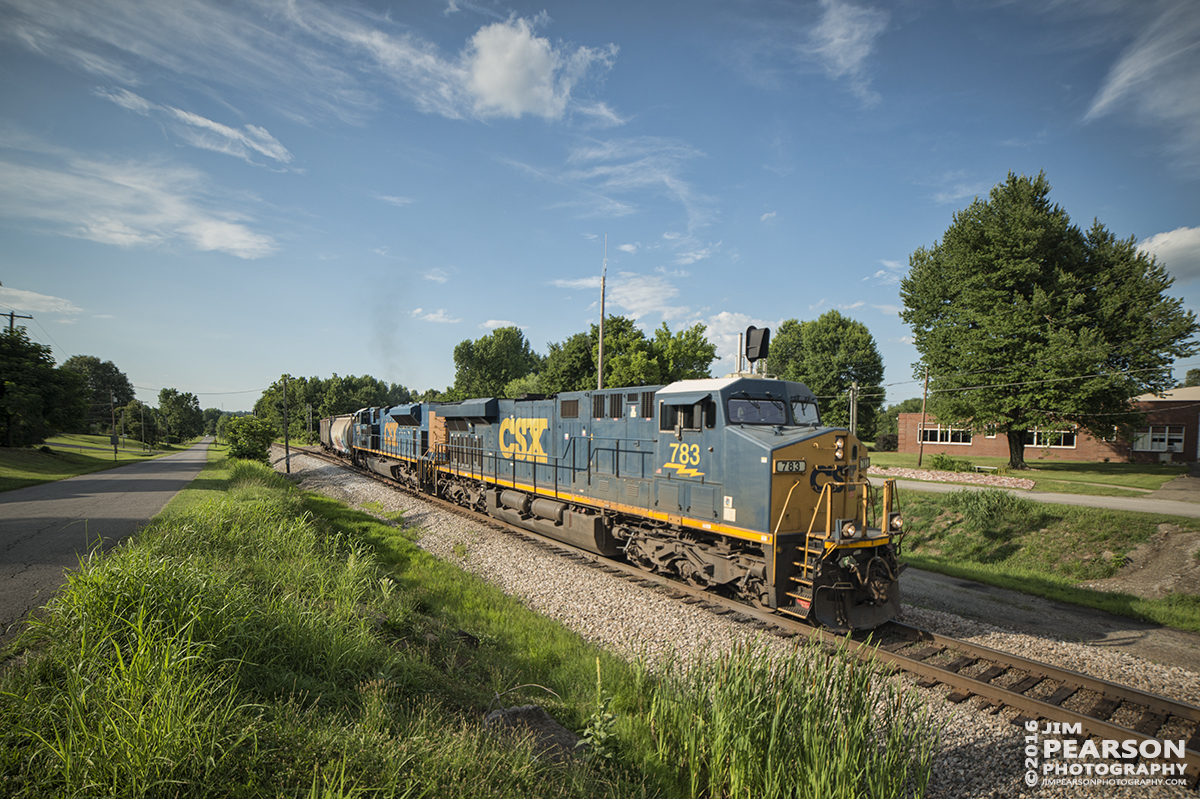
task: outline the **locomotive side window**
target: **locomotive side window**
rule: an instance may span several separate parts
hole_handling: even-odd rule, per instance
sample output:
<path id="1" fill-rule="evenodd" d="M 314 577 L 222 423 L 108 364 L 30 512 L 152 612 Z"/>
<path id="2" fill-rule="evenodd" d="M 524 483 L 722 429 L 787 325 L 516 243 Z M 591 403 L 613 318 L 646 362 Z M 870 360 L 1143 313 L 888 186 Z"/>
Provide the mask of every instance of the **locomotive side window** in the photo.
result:
<path id="1" fill-rule="evenodd" d="M 700 430 L 700 421 L 703 415 L 715 416 L 715 414 L 704 414 L 699 411 L 706 405 L 712 405 L 715 410 L 715 403 L 710 402 L 702 404 L 670 405 L 660 402 L 660 432 L 671 432 L 678 429 L 687 430 Z"/>
<path id="2" fill-rule="evenodd" d="M 654 404 L 654 392 L 641 392 L 641 405 L 640 412 L 643 419 L 649 420 L 653 418 Z"/>
<path id="3" fill-rule="evenodd" d="M 576 398 L 571 400 L 561 400 L 561 414 L 562 418 L 578 418 L 579 414 L 579 402 Z"/>

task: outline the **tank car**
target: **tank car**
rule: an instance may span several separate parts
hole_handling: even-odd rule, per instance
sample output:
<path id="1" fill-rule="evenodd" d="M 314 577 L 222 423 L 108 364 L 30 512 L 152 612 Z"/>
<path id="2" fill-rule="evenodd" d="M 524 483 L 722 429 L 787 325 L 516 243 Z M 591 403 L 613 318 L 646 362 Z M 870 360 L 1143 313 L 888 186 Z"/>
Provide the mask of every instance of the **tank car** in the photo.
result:
<path id="1" fill-rule="evenodd" d="M 687 380 L 665 385 L 568 392 L 551 397 L 491 398 L 368 409 L 322 422 L 322 443 L 370 470 L 490 516 L 609 557 L 622 557 L 647 569 L 841 631 L 872 628 L 899 614 L 898 547 L 903 528 L 892 480 L 876 488 L 865 478 L 869 462 L 864 445 L 846 429 L 822 427 L 815 397 L 803 384 L 741 373 L 720 379 Z"/>

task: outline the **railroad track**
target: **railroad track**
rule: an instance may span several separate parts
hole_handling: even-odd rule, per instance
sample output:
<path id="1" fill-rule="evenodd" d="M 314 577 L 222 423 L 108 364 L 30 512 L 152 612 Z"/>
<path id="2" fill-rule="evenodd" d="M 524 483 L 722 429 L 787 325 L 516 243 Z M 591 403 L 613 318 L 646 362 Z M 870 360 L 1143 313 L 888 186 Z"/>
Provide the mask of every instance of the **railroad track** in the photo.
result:
<path id="1" fill-rule="evenodd" d="M 1184 756 L 1160 761 L 1185 763 L 1185 779 L 1193 789 L 1200 783 L 1200 707 L 997 650 L 926 631 L 898 622 L 889 622 L 865 635 L 847 638 L 640 569 L 630 564 L 609 560 L 566 544 L 467 510 L 455 504 L 412 491 L 391 480 L 365 470 L 355 471 L 462 517 L 516 535 L 572 561 L 595 568 L 736 622 L 782 637 L 818 638 L 829 647 L 845 646 L 856 656 L 914 676 L 921 687 L 947 686 L 946 700 L 958 704 L 978 696 L 986 709 L 995 714 L 1008 707 L 1017 710 L 1013 723 L 1040 731 L 1057 724 L 1064 737 L 1102 741 L 1134 741 L 1139 748 L 1144 741 L 1186 741 Z M 303 454 L 352 470 L 353 466 L 316 448 L 298 448 Z M 1139 756 L 1122 758 L 1136 765 Z"/>

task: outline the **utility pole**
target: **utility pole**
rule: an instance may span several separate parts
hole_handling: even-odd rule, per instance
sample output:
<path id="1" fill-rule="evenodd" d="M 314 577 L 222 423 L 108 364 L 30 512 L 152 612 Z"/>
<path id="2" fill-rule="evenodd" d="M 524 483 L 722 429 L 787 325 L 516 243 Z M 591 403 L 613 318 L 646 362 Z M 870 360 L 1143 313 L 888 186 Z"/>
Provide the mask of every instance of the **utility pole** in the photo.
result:
<path id="1" fill-rule="evenodd" d="M 117 449 L 118 441 L 118 436 L 115 421 L 115 395 L 110 391 L 110 411 L 112 419 L 111 434 L 111 440 L 114 452 L 114 461 L 117 460 L 118 453 Z"/>
<path id="2" fill-rule="evenodd" d="M 604 260 L 603 261 L 601 291 L 601 309 L 599 331 L 598 364 L 598 377 L 597 390 L 603 389 L 603 365 L 604 343 L 605 299 L 607 256 L 607 234 L 605 234 Z"/>
<path id="3" fill-rule="evenodd" d="M 288 375 L 283 375 L 283 398 L 284 404 L 283 413 L 285 448 L 285 472 L 290 475 L 290 456 L 288 410 L 287 391 L 287 387 Z"/>
<path id="4" fill-rule="evenodd" d="M 852 382 L 849 394 L 850 405 L 849 410 L 850 420 L 849 424 L 851 434 L 857 435 L 857 414 L 858 386 L 857 382 Z"/>
<path id="5" fill-rule="evenodd" d="M 310 445 L 313 443 L 312 436 L 312 403 L 306 403 L 307 415 L 307 428 L 308 434 L 306 443 Z"/>
<path id="6" fill-rule="evenodd" d="M 16 318 L 27 319 L 32 319 L 32 316 L 22 315 L 16 314 L 15 312 L 11 312 L 6 314 L 10 320 L 8 329 L 11 333 L 14 328 L 14 322 Z"/>
<path id="7" fill-rule="evenodd" d="M 923 395 L 922 401 L 921 422 L 918 432 L 919 442 L 919 447 L 918 468 L 921 468 L 923 457 L 924 431 L 926 420 L 926 406 L 928 390 L 929 369 L 927 364 L 925 372 Z"/>

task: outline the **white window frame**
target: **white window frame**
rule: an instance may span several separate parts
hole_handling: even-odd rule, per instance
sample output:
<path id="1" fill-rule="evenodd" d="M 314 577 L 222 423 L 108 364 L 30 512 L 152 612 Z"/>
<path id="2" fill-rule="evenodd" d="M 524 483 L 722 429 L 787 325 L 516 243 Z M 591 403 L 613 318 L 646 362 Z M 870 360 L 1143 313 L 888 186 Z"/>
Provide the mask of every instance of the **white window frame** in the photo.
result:
<path id="1" fill-rule="evenodd" d="M 1139 431 L 1133 442 L 1132 447 L 1134 451 L 1152 452 L 1183 452 L 1186 430 L 1186 425 L 1153 425 Z"/>
<path id="2" fill-rule="evenodd" d="M 1025 446 L 1037 449 L 1075 449 L 1078 441 L 1078 433 L 1077 429 L 1059 430 L 1043 430 L 1036 428 L 1027 432 L 1027 437 Z M 1071 444 L 1059 443 L 1046 443 L 1053 440 L 1052 436 L 1057 437 L 1060 442 L 1069 437 Z M 1032 436 L 1032 442 L 1028 439 Z"/>
<path id="3" fill-rule="evenodd" d="M 931 444 L 941 444 L 961 446 L 970 446 L 972 442 L 972 431 L 968 428 L 955 428 L 948 426 L 926 424 L 919 427 L 919 439 L 922 443 Z M 933 439 L 927 437 L 927 433 L 933 433 Z M 960 440 L 952 440 L 956 437 Z M 966 440 L 961 440 L 965 436 Z"/>

